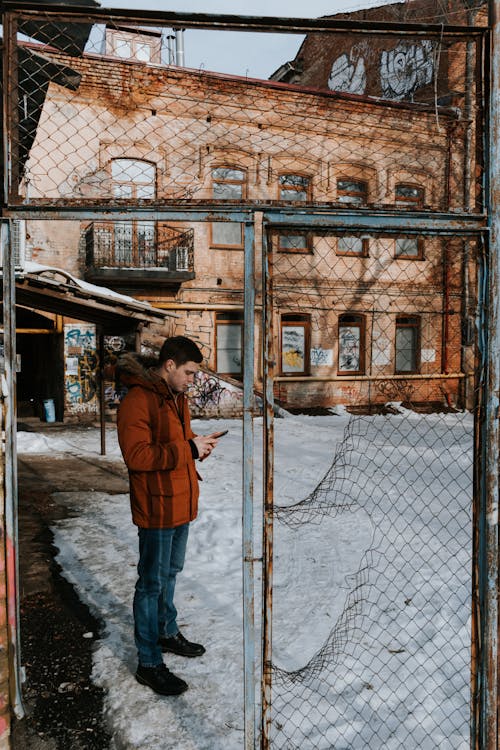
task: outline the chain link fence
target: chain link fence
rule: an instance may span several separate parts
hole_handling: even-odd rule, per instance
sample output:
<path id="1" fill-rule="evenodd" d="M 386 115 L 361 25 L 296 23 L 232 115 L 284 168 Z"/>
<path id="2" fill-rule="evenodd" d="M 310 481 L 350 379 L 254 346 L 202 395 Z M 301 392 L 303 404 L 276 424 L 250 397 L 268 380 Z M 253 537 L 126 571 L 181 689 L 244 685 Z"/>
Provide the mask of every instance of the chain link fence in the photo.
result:
<path id="1" fill-rule="evenodd" d="M 189 335 L 201 344 L 209 372 L 230 381 L 232 403 L 246 373 L 263 404 L 266 465 L 264 469 L 263 663 L 258 740 L 247 721 L 246 747 L 330 750 L 380 748 L 463 750 L 476 740 L 477 674 L 472 573 L 477 519 L 473 504 L 474 411 L 477 405 L 477 314 L 484 257 L 485 40 L 486 4 L 455 0 L 447 5 L 414 1 L 318 21 L 200 18 L 170 14 L 51 8 L 9 10 L 4 17 L 5 112 L 8 161 L 7 201 L 24 263 L 65 269 L 77 277 L 176 313 L 169 332 Z M 181 65 L 175 34 L 201 31 L 207 35 L 238 30 L 298 34 L 296 56 L 263 80 Z M 287 419 L 304 428 L 290 467 Z M 250 273 L 244 265 L 254 247 L 257 260 Z M 255 310 L 246 303 L 255 292 Z"/>

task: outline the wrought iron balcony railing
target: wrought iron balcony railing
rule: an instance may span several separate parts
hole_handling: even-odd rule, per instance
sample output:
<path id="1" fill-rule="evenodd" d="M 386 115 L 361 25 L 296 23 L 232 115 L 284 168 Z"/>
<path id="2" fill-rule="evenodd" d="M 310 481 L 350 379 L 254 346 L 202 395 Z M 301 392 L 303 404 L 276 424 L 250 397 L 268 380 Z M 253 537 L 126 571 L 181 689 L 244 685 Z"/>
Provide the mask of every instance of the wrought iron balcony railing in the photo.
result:
<path id="1" fill-rule="evenodd" d="M 85 232 L 86 266 L 87 271 L 102 269 L 154 270 L 175 273 L 187 272 L 192 275 L 194 268 L 194 230 L 190 229 L 183 231 L 157 222 L 143 221 L 129 221 L 127 222 L 95 222 L 89 225 Z"/>

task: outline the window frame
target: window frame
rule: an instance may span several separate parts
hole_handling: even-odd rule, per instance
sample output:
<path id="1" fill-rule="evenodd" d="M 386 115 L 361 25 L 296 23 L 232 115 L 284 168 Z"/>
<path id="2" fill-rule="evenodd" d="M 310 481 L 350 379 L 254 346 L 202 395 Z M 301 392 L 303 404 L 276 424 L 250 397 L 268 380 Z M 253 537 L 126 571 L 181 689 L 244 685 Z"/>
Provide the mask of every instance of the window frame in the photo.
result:
<path id="1" fill-rule="evenodd" d="M 135 268 L 141 268 L 152 264 L 148 262 L 148 258 L 155 262 L 158 244 L 158 223 L 153 220 L 131 219 L 129 220 L 113 222 L 113 257 L 117 266 L 123 266 L 129 263 Z M 131 158 L 127 156 L 120 156 L 110 159 L 109 166 L 113 194 L 116 186 L 126 185 L 131 187 L 131 196 L 124 200 L 141 200 L 137 195 L 138 187 L 153 186 L 151 199 L 156 197 L 157 189 L 157 167 L 156 163 L 146 159 Z M 144 164 L 153 168 L 153 180 L 141 182 L 133 179 L 127 180 L 116 180 L 113 174 L 113 164 L 118 162 L 128 162 L 132 164 Z M 131 227 L 130 259 L 127 259 L 124 252 L 122 258 L 118 261 L 117 247 L 120 240 L 120 230 L 124 230 L 122 234 L 123 250 L 126 246 L 124 240 L 127 226 Z M 141 252 L 141 244 L 140 229 L 143 225 L 152 230 L 150 239 L 145 244 Z M 121 196 L 116 196 L 119 200 Z M 152 245 L 152 249 L 147 245 Z"/>
<path id="2" fill-rule="evenodd" d="M 282 313 L 280 316 L 279 335 L 279 367 L 280 375 L 285 377 L 302 376 L 308 376 L 311 372 L 311 359 L 310 355 L 311 339 L 311 316 L 308 314 Z M 283 358 L 284 354 L 283 347 L 283 332 L 285 328 L 293 328 L 302 328 L 304 332 L 304 365 L 302 370 L 292 370 L 294 371 L 285 370 L 283 366 Z"/>
<path id="3" fill-rule="evenodd" d="M 424 253 L 425 241 L 423 237 L 417 237 L 417 255 L 406 254 L 397 252 L 398 240 L 403 239 L 415 239 L 411 237 L 399 237 L 395 239 L 394 250 L 394 258 L 397 260 L 406 260 L 415 261 L 424 260 Z"/>
<path id="4" fill-rule="evenodd" d="M 210 182 L 212 197 L 214 190 L 214 182 L 233 185 L 241 185 L 242 189 L 240 198 L 235 198 L 234 201 L 243 201 L 247 196 L 248 172 L 246 168 L 240 166 L 227 164 L 212 164 L 210 171 Z M 217 249 L 240 250 L 244 249 L 244 241 L 243 224 L 239 221 L 240 233 L 240 242 L 236 244 L 226 244 L 214 241 L 214 235 L 213 228 L 215 223 L 226 223 L 224 222 L 210 222 L 209 231 L 209 237 L 210 247 Z M 241 172 L 245 177 L 241 180 L 214 180 L 214 172 L 219 169 L 223 169 Z M 232 200 L 230 199 L 220 199 L 223 200 Z M 233 224 L 233 222 L 228 223 Z"/>
<path id="5" fill-rule="evenodd" d="M 287 253 L 309 255 L 313 254 L 313 234 L 309 231 L 295 231 L 291 230 L 290 232 L 282 232 L 277 235 L 277 252 L 282 253 Z M 282 238 L 287 236 L 299 237 L 304 238 L 304 245 L 300 247 L 286 247 L 281 244 Z"/>
<path id="6" fill-rule="evenodd" d="M 417 208 L 422 208 L 425 204 L 425 188 L 418 184 L 403 182 L 395 184 L 394 189 L 395 205 L 400 207 Z M 419 192 L 419 196 L 415 197 L 405 197 L 397 195 L 398 188 L 408 188 L 412 190 L 416 190 Z"/>
<path id="7" fill-rule="evenodd" d="M 214 348 L 215 356 L 215 374 L 233 378 L 235 380 L 242 380 L 244 368 L 244 311 L 220 311 L 215 313 L 215 344 Z M 218 370 L 218 349 L 219 327 L 228 325 L 238 325 L 240 328 L 240 357 L 241 363 L 240 368 L 240 372 L 229 372 Z M 227 316 L 225 319 L 223 316 Z"/>
<path id="8" fill-rule="evenodd" d="M 336 249 L 335 251 L 337 256 L 342 257 L 352 257 L 365 258 L 369 256 L 369 238 L 365 237 L 361 237 L 359 238 L 352 235 L 343 235 L 337 237 Z M 362 252 L 347 251 L 339 250 L 339 240 L 343 238 L 347 238 L 352 237 L 356 239 L 361 239 L 362 243 Z"/>
<path id="9" fill-rule="evenodd" d="M 337 335 L 338 349 L 337 370 L 337 374 L 341 376 L 347 376 L 364 375 L 366 371 L 366 320 L 365 316 L 359 313 L 351 312 L 346 312 L 338 316 Z M 341 339 L 340 332 L 342 327 L 357 327 L 359 330 L 359 363 L 360 367 L 356 370 L 345 370 L 340 368 L 341 358 Z M 346 320 L 352 318 L 355 320 Z"/>
<path id="10" fill-rule="evenodd" d="M 396 316 L 395 326 L 394 349 L 394 373 L 404 375 L 419 374 L 421 369 L 421 318 L 416 315 L 401 315 Z M 415 347 L 415 369 L 401 370 L 397 368 L 397 353 L 398 355 L 397 341 L 398 331 L 407 328 L 413 329 L 416 332 L 414 341 Z M 412 321 L 403 323 L 402 321 Z"/>
<path id="11" fill-rule="evenodd" d="M 369 185 L 368 180 L 346 176 L 337 177 L 336 186 L 336 202 L 345 204 L 356 205 L 368 205 L 369 191 Z M 346 190 L 339 187 L 339 183 L 343 182 L 364 185 L 364 190 L 360 191 L 352 190 Z M 361 197 L 361 201 L 357 199 Z"/>
<path id="12" fill-rule="evenodd" d="M 279 173 L 277 179 L 278 201 L 292 204 L 299 203 L 306 203 L 312 200 L 312 179 L 311 175 L 300 172 L 293 172 L 289 170 L 288 171 Z M 277 235 L 277 251 L 282 253 L 313 254 L 313 236 L 311 232 L 298 230 L 293 232 L 285 233 Z M 281 246 L 281 237 L 290 235 L 304 238 L 304 242 L 303 246 L 295 248 Z M 292 184 L 287 185 L 281 182 L 282 179 L 288 177 L 298 177 L 307 180 L 307 186 L 305 190 Z M 294 200 L 285 198 L 281 195 L 283 190 L 307 193 L 305 199 L 300 199 Z"/>
<path id="13" fill-rule="evenodd" d="M 293 172 L 289 169 L 288 171 L 279 173 L 277 177 L 278 200 L 281 202 L 294 203 L 305 203 L 312 200 L 312 175 L 301 172 Z M 295 185 L 291 184 L 287 186 L 281 182 L 282 179 L 287 177 L 296 177 L 307 180 L 307 186 L 305 189 Z M 305 199 L 300 199 L 294 200 L 285 198 L 281 195 L 283 190 L 299 192 L 305 192 L 306 195 Z"/>

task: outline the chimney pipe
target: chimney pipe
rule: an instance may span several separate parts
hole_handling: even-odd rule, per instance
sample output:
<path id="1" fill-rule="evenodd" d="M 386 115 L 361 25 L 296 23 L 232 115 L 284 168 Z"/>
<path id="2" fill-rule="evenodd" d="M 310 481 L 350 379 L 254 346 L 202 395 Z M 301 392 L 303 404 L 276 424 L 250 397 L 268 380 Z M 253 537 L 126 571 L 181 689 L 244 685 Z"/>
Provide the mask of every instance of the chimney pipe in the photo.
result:
<path id="1" fill-rule="evenodd" d="M 184 50 L 184 29 L 180 29 L 175 31 L 176 45 L 176 65 L 180 67 L 185 67 Z"/>

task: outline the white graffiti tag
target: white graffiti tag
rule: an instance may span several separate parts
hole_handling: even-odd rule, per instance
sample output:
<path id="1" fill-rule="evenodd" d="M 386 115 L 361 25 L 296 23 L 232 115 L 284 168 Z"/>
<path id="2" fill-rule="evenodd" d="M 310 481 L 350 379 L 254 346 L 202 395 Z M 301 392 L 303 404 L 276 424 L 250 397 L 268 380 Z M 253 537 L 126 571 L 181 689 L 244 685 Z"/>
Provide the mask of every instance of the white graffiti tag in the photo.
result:
<path id="1" fill-rule="evenodd" d="M 432 82 L 434 67 L 433 42 L 429 40 L 425 40 L 416 45 L 399 44 L 395 49 L 388 51 L 383 51 L 381 55 L 380 76 L 382 93 L 383 97 L 394 100 L 411 99 L 417 89 Z"/>
<path id="2" fill-rule="evenodd" d="M 364 94 L 366 86 L 366 75 L 364 59 L 360 57 L 356 63 L 350 61 L 346 53 L 344 53 L 333 62 L 330 75 L 328 82 L 328 86 L 331 90 L 357 94 Z"/>

